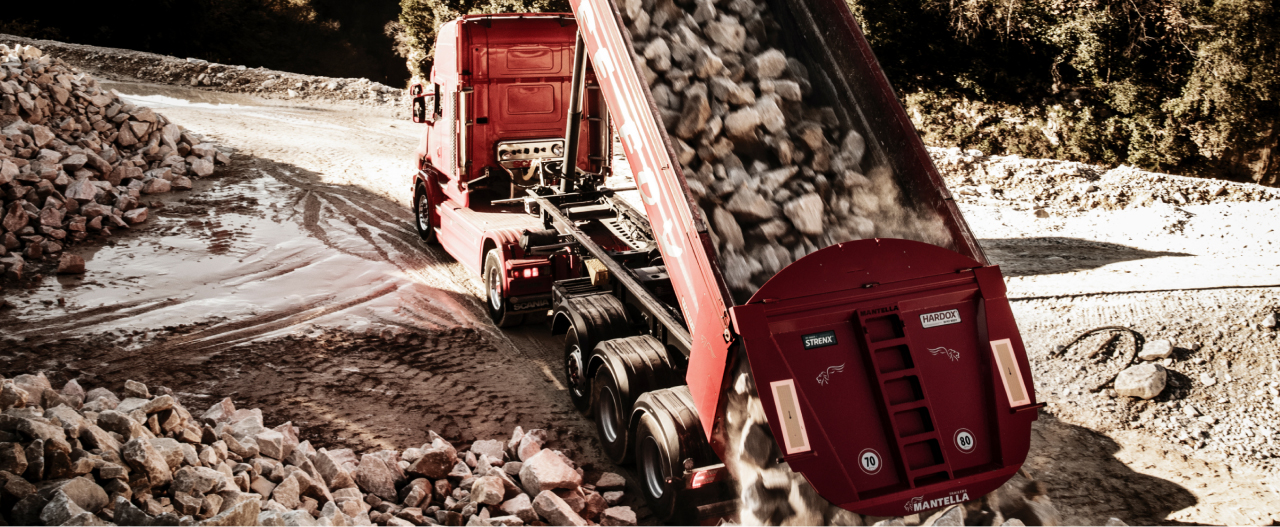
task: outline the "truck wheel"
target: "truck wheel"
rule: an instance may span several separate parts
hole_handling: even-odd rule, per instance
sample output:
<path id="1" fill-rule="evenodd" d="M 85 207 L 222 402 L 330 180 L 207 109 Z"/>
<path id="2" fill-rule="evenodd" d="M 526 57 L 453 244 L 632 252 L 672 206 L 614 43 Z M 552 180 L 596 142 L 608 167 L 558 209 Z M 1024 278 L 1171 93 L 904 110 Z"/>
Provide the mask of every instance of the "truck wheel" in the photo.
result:
<path id="1" fill-rule="evenodd" d="M 503 271 L 501 267 L 501 258 L 497 249 L 491 249 L 486 256 L 483 275 L 485 288 L 487 310 L 494 323 L 499 327 L 509 327 L 521 324 L 524 318 L 522 314 L 508 314 L 507 310 Z"/>
<path id="2" fill-rule="evenodd" d="M 571 326 L 566 334 L 564 349 L 565 349 L 565 375 L 570 399 L 575 407 L 580 411 L 588 410 L 591 399 L 591 385 L 587 376 L 587 362 L 590 357 L 590 350 L 581 347 L 577 329 Z"/>
<path id="3" fill-rule="evenodd" d="M 436 238 L 436 229 L 430 223 L 430 209 L 431 205 L 429 197 L 424 187 L 420 183 L 415 187 L 414 200 L 415 224 L 417 233 L 422 241 L 429 243 L 433 243 Z"/>
<path id="4" fill-rule="evenodd" d="M 632 459 L 632 452 L 630 448 L 630 431 L 627 418 L 631 408 L 622 408 L 621 392 L 613 375 L 607 367 L 599 367 L 593 381 L 592 400 L 594 404 L 594 415 L 601 444 L 607 456 L 617 464 L 629 464 Z"/>
<path id="5" fill-rule="evenodd" d="M 678 477 L 680 445 L 673 445 L 655 418 L 647 413 L 641 417 L 637 429 L 635 448 L 635 455 L 637 474 L 643 494 L 653 513 L 664 522 L 673 519 L 680 510 L 678 506 L 683 489 L 683 479 Z"/>

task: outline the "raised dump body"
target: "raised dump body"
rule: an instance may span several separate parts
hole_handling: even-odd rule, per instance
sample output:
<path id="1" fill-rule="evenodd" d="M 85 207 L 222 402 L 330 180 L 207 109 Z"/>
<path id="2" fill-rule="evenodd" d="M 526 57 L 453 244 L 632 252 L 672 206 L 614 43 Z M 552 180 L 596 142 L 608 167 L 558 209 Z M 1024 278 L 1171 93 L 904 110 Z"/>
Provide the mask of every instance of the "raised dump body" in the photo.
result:
<path id="1" fill-rule="evenodd" d="M 680 163 L 673 138 L 644 79 L 643 59 L 624 25 L 628 17 L 610 0 L 572 0 L 590 59 L 622 141 L 689 330 L 692 345 L 685 380 L 713 450 L 725 458 L 724 414 L 731 352 L 739 345 L 749 361 L 773 434 L 792 469 L 803 474 L 826 499 L 854 511 L 897 516 L 983 494 L 1003 483 L 1020 465 L 1028 450 L 1030 422 L 1037 416 L 1029 369 L 998 269 L 988 265 L 844 2 L 837 0 L 776 0 L 770 5 L 790 48 L 814 74 L 814 100 L 830 106 L 866 138 L 869 163 L 889 167 L 913 205 L 939 214 L 952 241 L 945 249 L 903 240 L 865 240 L 833 246 L 811 254 L 782 269 L 743 305 L 735 305 L 717 258 L 715 246 Z"/>
<path id="2" fill-rule="evenodd" d="M 978 497 L 1002 484 L 1024 462 L 1037 406 L 1028 366 L 998 268 L 988 265 L 844 3 L 839 0 L 774 0 L 767 6 L 790 69 L 809 71 L 807 94 L 782 106 L 793 115 L 807 115 L 804 104 L 828 109 L 812 114 L 829 122 L 822 141 L 843 141 L 860 149 L 849 170 L 876 174 L 902 196 L 899 204 L 934 228 L 924 243 L 887 237 L 835 240 L 826 232 L 811 233 L 778 272 L 740 273 L 744 247 L 725 242 L 726 223 L 706 217 L 729 196 L 756 183 L 715 177 L 723 197 L 708 193 L 711 156 L 702 151 L 716 133 L 695 139 L 671 114 L 672 87 L 650 89 L 653 74 L 627 28 L 652 10 L 669 20 L 680 7 L 669 0 L 630 0 L 626 14 L 612 0 L 570 0 L 575 14 L 468 16 L 441 27 L 431 85 L 414 87 L 414 120 L 431 123 L 418 154 L 414 193 L 418 232 L 484 276 L 490 314 L 500 326 L 551 317 L 551 331 L 565 334 L 565 382 L 575 405 L 594 414 L 605 454 L 621 464 L 635 462 L 654 513 L 665 519 L 705 498 L 729 472 L 777 467 L 783 461 L 836 506 L 871 515 L 904 515 Z M 616 130 L 635 188 L 610 186 L 609 130 Z M 786 170 L 790 157 L 766 155 Z M 850 229 L 823 225 L 850 238 Z M 728 66 L 710 76 L 736 75 Z M 666 36 L 650 33 L 645 47 Z"/>

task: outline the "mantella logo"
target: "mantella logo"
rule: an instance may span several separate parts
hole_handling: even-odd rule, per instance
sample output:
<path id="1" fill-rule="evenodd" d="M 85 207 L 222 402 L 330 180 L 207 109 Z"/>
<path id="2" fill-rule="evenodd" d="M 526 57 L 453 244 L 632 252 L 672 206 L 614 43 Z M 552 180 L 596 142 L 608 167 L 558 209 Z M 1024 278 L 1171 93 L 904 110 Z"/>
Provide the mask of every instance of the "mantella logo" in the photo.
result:
<path id="1" fill-rule="evenodd" d="M 904 503 L 904 510 L 909 513 L 912 513 L 939 508 L 969 501 L 969 497 L 967 490 L 951 491 L 948 495 L 930 500 L 925 500 L 923 496 L 915 497 Z"/>

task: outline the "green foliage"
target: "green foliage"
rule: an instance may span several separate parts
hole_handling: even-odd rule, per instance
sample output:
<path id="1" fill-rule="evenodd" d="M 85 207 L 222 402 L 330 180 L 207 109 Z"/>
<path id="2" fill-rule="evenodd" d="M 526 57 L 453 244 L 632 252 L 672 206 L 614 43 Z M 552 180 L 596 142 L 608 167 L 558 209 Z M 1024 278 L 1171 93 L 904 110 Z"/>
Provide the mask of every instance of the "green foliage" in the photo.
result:
<path id="1" fill-rule="evenodd" d="M 400 0 L 401 9 L 398 26 L 395 30 L 397 37 L 397 53 L 406 59 L 409 71 L 415 78 L 425 78 L 429 75 L 431 59 L 434 49 L 436 33 L 441 25 L 466 14 L 538 12 L 569 12 L 570 8 L 566 0 Z"/>
<path id="2" fill-rule="evenodd" d="M 900 91 L 925 139 L 933 144 L 957 145 L 993 153 L 1012 153 L 1112 164 L 1124 163 L 1149 169 L 1277 183 L 1280 166 L 1273 153 L 1280 153 L 1280 102 L 1280 9 L 1270 0 L 848 0 L 892 82 Z"/>

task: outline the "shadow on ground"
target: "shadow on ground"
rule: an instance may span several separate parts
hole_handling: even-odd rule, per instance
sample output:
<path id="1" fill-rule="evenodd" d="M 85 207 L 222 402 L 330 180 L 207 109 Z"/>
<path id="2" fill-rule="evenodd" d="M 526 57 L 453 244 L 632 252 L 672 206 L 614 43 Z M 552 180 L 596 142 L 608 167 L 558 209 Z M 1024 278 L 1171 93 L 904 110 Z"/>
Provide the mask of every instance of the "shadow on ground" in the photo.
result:
<path id="1" fill-rule="evenodd" d="M 1000 265 L 1005 276 L 1029 276 L 1068 273 L 1091 270 L 1114 263 L 1164 257 L 1186 257 L 1195 255 L 1185 253 L 1148 251 L 1119 244 L 1063 237 L 980 239 L 979 243 L 992 263 Z"/>
<path id="2" fill-rule="evenodd" d="M 1115 456 L 1122 448 L 1113 439 L 1090 429 L 1066 423 L 1051 415 L 1042 413 L 1032 430 L 1031 452 L 1024 466 L 1035 479 L 1045 483 L 1050 497 L 1062 516 L 1063 525 L 1103 525 L 1111 517 L 1116 517 L 1131 525 L 1179 525 L 1183 523 L 1165 520 L 1172 512 L 1195 506 L 1198 500 L 1189 490 L 1173 482 L 1136 472 Z"/>

